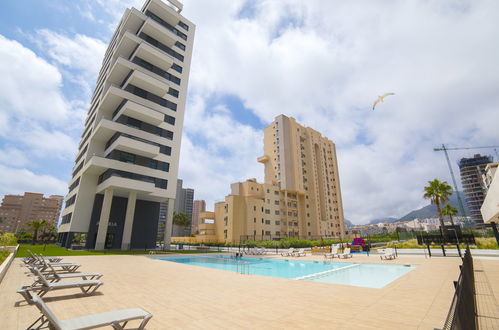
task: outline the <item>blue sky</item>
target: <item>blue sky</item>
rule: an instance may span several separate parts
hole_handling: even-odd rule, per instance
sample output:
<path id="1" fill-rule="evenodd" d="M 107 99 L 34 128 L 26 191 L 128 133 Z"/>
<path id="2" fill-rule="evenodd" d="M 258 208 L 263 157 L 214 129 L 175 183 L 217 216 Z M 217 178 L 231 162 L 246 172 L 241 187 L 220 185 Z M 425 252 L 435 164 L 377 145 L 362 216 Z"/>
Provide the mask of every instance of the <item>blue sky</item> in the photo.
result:
<path id="1" fill-rule="evenodd" d="M 263 128 L 281 113 L 295 117 L 300 123 L 317 129 L 336 143 L 345 215 L 356 224 L 373 218 L 402 215 L 427 203 L 420 197 L 426 181 L 437 178 L 451 182 L 443 154 L 434 152 L 433 148 L 445 143 L 451 146 L 499 145 L 499 93 L 499 69 L 496 63 L 499 53 L 499 3 L 493 0 L 401 1 L 369 1 L 223 0 L 203 1 L 185 0 L 183 14 L 197 25 L 181 151 L 180 172 L 184 185 L 195 189 L 195 199 L 206 199 L 208 208 L 229 193 L 230 183 L 251 178 L 263 179 L 263 166 L 255 161 L 263 152 Z M 0 5 L 0 85 L 0 195 L 32 191 L 65 195 L 89 101 L 107 43 L 126 6 L 142 7 L 142 0 L 4 0 Z M 397 93 L 372 111 L 372 101 L 385 91 Z M 473 150 L 451 152 L 454 167 L 460 157 L 474 155 Z M 490 154 L 493 150 L 477 150 Z"/>

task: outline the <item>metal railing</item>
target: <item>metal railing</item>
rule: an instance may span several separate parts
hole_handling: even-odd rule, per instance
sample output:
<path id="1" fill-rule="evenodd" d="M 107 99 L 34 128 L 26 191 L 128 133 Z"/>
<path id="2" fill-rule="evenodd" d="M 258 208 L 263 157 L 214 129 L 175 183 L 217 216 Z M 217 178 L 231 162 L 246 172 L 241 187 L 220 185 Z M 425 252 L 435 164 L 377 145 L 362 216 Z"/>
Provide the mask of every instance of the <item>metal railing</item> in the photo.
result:
<path id="1" fill-rule="evenodd" d="M 460 267 L 461 270 L 458 281 L 454 281 L 455 288 L 455 292 L 449 312 L 444 325 L 442 329 L 449 330 L 474 330 L 478 329 L 476 300 L 473 262 L 469 248 L 467 248 L 463 259 L 463 263 Z"/>

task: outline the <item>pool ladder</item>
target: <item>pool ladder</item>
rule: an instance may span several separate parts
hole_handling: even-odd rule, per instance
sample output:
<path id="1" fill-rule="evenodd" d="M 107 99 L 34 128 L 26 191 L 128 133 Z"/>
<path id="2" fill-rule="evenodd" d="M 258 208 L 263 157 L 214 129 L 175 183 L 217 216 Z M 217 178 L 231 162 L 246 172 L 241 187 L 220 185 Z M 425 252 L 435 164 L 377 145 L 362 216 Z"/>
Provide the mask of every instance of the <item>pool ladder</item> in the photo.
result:
<path id="1" fill-rule="evenodd" d="M 237 259 L 236 266 L 236 272 L 237 272 L 244 275 L 249 275 L 250 273 L 250 263 L 246 261 L 238 260 Z"/>

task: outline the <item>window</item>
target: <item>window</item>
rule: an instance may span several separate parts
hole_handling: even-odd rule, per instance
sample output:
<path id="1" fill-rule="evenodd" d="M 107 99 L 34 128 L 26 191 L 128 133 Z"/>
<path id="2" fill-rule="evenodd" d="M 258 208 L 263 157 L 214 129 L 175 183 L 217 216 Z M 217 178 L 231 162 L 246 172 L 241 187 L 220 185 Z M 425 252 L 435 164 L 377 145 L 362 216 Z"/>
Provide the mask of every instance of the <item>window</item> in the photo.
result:
<path id="1" fill-rule="evenodd" d="M 265 231 L 265 235 L 271 235 L 271 232 L 269 231 Z"/>
<path id="2" fill-rule="evenodd" d="M 270 214 L 270 210 L 269 209 L 265 209 L 265 214 Z"/>
<path id="3" fill-rule="evenodd" d="M 277 209 L 275 212 L 275 215 L 279 215 L 280 213 Z"/>
<path id="4" fill-rule="evenodd" d="M 271 224 L 270 220 L 265 220 L 265 224 L 270 225 Z"/>
<path id="5" fill-rule="evenodd" d="M 277 199 L 274 203 L 275 205 L 279 205 L 280 203 Z"/>
<path id="6" fill-rule="evenodd" d="M 158 161 L 153 159 L 151 159 L 149 165 L 149 167 L 153 169 L 157 169 L 158 165 Z"/>
<path id="7" fill-rule="evenodd" d="M 130 153 L 121 151 L 119 156 L 119 160 L 123 162 L 131 163 L 135 163 L 135 155 Z"/>
<path id="8" fill-rule="evenodd" d="M 174 63 L 173 65 L 172 63 L 172 69 L 174 69 L 176 71 L 180 73 L 182 73 L 182 67 Z"/>
<path id="9" fill-rule="evenodd" d="M 175 125 L 175 118 L 171 116 L 167 115 L 165 115 L 164 121 L 172 125 Z"/>
<path id="10" fill-rule="evenodd" d="M 178 25 L 183 28 L 183 29 L 187 31 L 189 30 L 189 26 L 181 21 L 179 21 Z"/>
<path id="11" fill-rule="evenodd" d="M 275 221 L 276 226 L 277 225 L 280 225 L 280 221 Z"/>
<path id="12" fill-rule="evenodd" d="M 168 91 L 168 94 L 178 98 L 179 94 L 179 91 L 175 89 L 170 87 Z"/>
<path id="13" fill-rule="evenodd" d="M 186 46 L 178 41 L 175 43 L 175 46 L 183 50 L 184 52 L 186 48 Z"/>

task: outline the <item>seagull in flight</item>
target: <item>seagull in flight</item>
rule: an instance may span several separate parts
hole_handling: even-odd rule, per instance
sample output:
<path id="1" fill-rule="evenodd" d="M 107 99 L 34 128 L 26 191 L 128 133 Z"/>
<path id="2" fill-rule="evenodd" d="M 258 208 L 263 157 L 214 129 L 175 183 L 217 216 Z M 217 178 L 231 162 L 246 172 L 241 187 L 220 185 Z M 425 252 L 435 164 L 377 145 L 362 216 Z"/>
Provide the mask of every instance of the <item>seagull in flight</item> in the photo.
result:
<path id="1" fill-rule="evenodd" d="M 380 102 L 384 102 L 385 97 L 392 95 L 395 95 L 395 93 L 386 93 L 381 96 L 378 96 L 378 99 L 374 101 L 373 107 L 372 109 L 374 110 L 376 105 Z"/>

